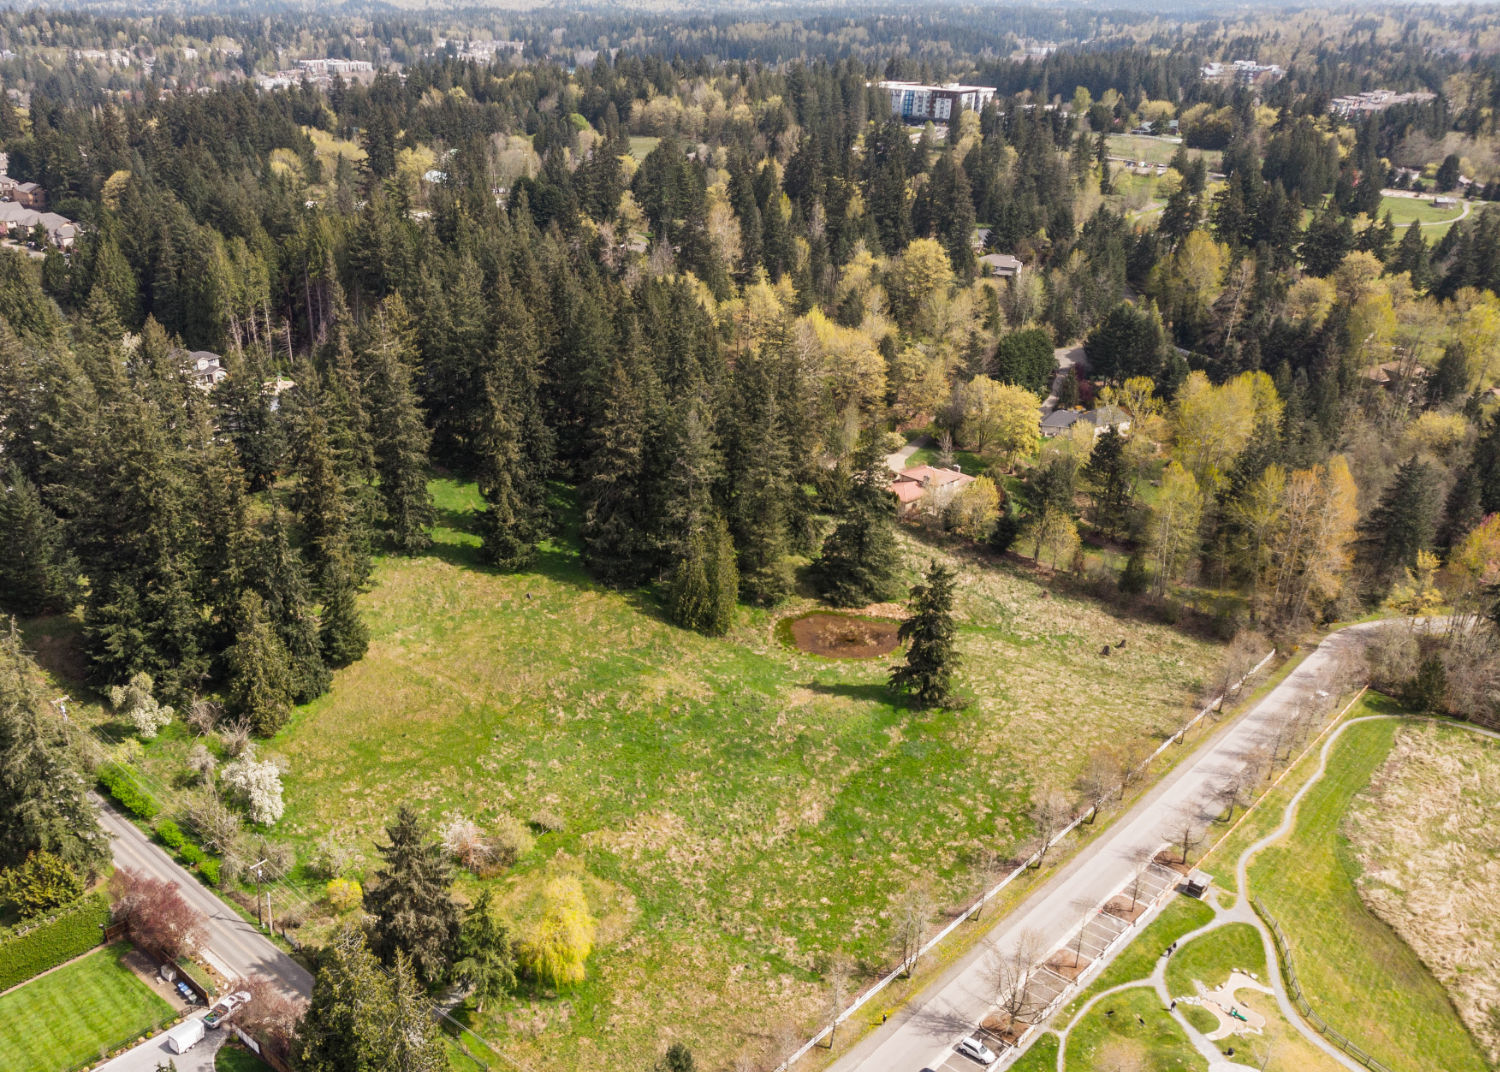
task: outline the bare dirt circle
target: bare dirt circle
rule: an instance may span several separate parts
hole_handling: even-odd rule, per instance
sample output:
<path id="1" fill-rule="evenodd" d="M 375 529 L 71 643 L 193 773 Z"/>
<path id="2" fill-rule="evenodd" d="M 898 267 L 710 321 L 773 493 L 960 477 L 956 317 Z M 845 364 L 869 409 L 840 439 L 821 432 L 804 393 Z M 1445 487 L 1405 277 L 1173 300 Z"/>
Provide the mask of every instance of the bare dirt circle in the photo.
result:
<path id="1" fill-rule="evenodd" d="M 791 620 L 787 625 L 792 643 L 802 651 L 833 658 L 874 658 L 890 653 L 898 646 L 899 622 L 891 619 L 869 618 L 826 612 L 815 612 Z"/>

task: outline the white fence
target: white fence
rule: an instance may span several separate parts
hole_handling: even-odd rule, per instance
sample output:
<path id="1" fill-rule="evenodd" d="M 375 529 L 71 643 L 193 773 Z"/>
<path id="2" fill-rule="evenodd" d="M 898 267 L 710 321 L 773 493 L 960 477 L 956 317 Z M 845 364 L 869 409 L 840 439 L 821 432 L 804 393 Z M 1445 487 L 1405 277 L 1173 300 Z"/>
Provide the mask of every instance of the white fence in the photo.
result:
<path id="1" fill-rule="evenodd" d="M 972 917 L 1017 878 L 1035 865 L 1043 855 L 1095 812 L 1098 805 L 1096 801 L 1056 833 L 1023 862 L 956 916 L 934 936 L 922 945 L 910 962 L 905 962 L 879 980 L 861 994 L 845 1009 L 776 1067 L 775 1072 L 784 1072 L 826 1038 L 841 1024 L 905 973 L 911 965 L 935 948 L 964 922 Z M 1139 774 L 1172 745 L 1182 740 L 1189 729 L 1218 708 L 1227 694 L 1220 694 L 1186 723 L 1138 766 L 1133 774 Z M 1237 691 L 1272 659 L 1276 652 L 1274 648 L 1235 683 L 1230 691 Z"/>

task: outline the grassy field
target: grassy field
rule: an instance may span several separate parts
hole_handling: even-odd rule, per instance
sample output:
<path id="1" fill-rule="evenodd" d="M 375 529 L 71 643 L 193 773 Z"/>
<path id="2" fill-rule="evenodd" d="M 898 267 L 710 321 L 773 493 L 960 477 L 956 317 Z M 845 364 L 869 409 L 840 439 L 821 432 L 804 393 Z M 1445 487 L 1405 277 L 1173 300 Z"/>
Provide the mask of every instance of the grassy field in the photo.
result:
<path id="1" fill-rule="evenodd" d="M 855 957 L 857 988 L 891 965 L 895 902 L 914 884 L 923 884 L 941 915 L 971 899 L 999 860 L 1026 849 L 1029 800 L 1043 783 L 1070 788 L 1097 744 L 1153 746 L 1185 718 L 1220 649 L 1169 627 L 1118 617 L 1099 604 L 1047 588 L 1012 568 L 955 558 L 902 534 L 906 584 L 935 557 L 958 565 L 962 709 L 921 714 L 894 703 L 884 684 L 892 659 L 838 662 L 799 653 L 776 639 L 777 620 L 815 607 L 803 596 L 774 612 L 745 608 L 728 638 L 706 639 L 667 624 L 654 593 L 610 591 L 591 582 L 569 537 L 545 547 L 530 572 L 502 576 L 480 566 L 468 521 L 479 500 L 472 485 L 435 481 L 440 520 L 428 555 L 381 559 L 361 606 L 373 635 L 368 657 L 336 675 L 331 692 L 303 710 L 261 753 L 286 760 L 286 816 L 274 834 L 291 840 L 305 862 L 330 832 L 360 848 L 367 864 L 396 805 L 410 800 L 434 823 L 454 809 L 486 822 L 504 811 L 526 822 L 549 813 L 562 827 L 539 832 L 535 849 L 492 885 L 505 909 L 523 918 L 552 870 L 579 873 L 601 927 L 587 982 L 560 996 L 526 991 L 470 1022 L 519 1059 L 559 1070 L 604 1064 L 646 1067 L 676 1038 L 705 1053 L 767 1055 L 812 1029 L 825 1012 L 824 969 L 835 952 Z M 62 618 L 27 623 L 26 642 L 76 702 L 70 713 L 117 736 L 125 729 L 85 697 L 72 644 L 77 624 Z M 173 722 L 136 763 L 169 812 L 183 790 L 190 731 Z M 288 905 L 310 917 L 304 936 L 315 941 L 332 922 L 326 907 Z M 292 879 L 307 902 L 321 902 L 322 886 L 299 867 Z M 1129 657 L 1102 657 L 1101 646 L 1124 638 Z M 465 875 L 459 893 L 473 898 L 480 882 Z"/>
<path id="2" fill-rule="evenodd" d="M 1169 164 L 1179 146 L 1177 141 L 1147 136 L 1120 134 L 1112 134 L 1107 137 L 1110 155 L 1125 158 L 1134 162 L 1143 160 L 1150 164 Z M 1202 150 L 1189 148 L 1189 157 L 1202 157 L 1210 170 L 1218 170 L 1222 163 L 1222 152 L 1215 150 Z"/>
<path id="3" fill-rule="evenodd" d="M 1266 976 L 1266 961 L 1260 933 L 1248 923 L 1229 924 L 1211 931 L 1180 947 L 1169 960 L 1166 972 L 1167 989 L 1174 997 L 1191 996 L 1197 993 L 1194 983 L 1200 982 L 1210 990 L 1224 983 L 1234 969 L 1245 971 L 1263 981 Z"/>
<path id="4" fill-rule="evenodd" d="M 1113 1068 L 1137 1069 L 1141 1072 L 1187 1072 L 1207 1069 L 1208 1063 L 1196 1050 L 1181 1027 L 1164 1009 L 1155 992 L 1147 986 L 1116 993 L 1103 1000 L 1074 1026 L 1069 1034 L 1065 1054 L 1067 1072 L 1093 1072 Z"/>
<path id="5" fill-rule="evenodd" d="M 629 137 L 629 153 L 638 162 L 642 161 L 658 145 L 660 137 L 633 135 Z"/>
<path id="6" fill-rule="evenodd" d="M 103 1050 L 117 1046 L 171 1018 L 172 1009 L 122 963 L 130 947 L 119 944 L 95 951 L 0 997 L 0 1063 L 9 1072 L 54 1072 L 100 1056 Z"/>
<path id="7" fill-rule="evenodd" d="M 1360 868 L 1339 828 L 1356 794 L 1364 788 L 1391 749 L 1399 724 L 1392 719 L 1358 724 L 1345 731 L 1333 749 L 1328 771 L 1302 801 L 1290 838 L 1259 853 L 1250 868 L 1251 887 L 1285 931 L 1306 996 L 1320 1016 L 1397 1072 L 1418 1072 L 1440 1066 L 1451 1072 L 1481 1072 L 1487 1065 L 1440 984 L 1399 936 L 1365 907 L 1355 886 Z"/>
<path id="8" fill-rule="evenodd" d="M 1494 912 L 1495 885 L 1480 877 L 1500 875 L 1500 842 L 1494 834 L 1495 818 L 1500 807 L 1500 744 L 1459 728 L 1431 724 L 1401 727 L 1393 748 L 1368 786 L 1355 800 L 1345 827 L 1359 865 L 1357 885 L 1363 901 L 1382 919 L 1389 923 L 1447 988 L 1469 1028 L 1487 1050 L 1491 1061 L 1500 1064 L 1500 916 Z"/>
<path id="9" fill-rule="evenodd" d="M 1461 201 L 1452 208 L 1439 208 L 1431 205 L 1432 195 L 1426 195 L 1420 198 L 1384 197 L 1380 209 L 1381 216 L 1390 211 L 1395 228 L 1404 231 L 1414 219 L 1422 224 L 1422 235 L 1430 244 L 1442 238 L 1452 224 L 1464 216 L 1465 204 Z"/>
<path id="10" fill-rule="evenodd" d="M 524 820 L 548 810 L 564 820 L 497 888 L 505 905 L 519 909 L 553 867 L 579 870 L 601 921 L 601 941 L 587 981 L 560 1002 L 529 994 L 486 1011 L 475 1028 L 507 1039 L 516 1056 L 557 1068 L 650 1062 L 671 1037 L 719 1054 L 772 1048 L 768 1033 L 811 1029 L 823 1010 L 821 971 L 834 952 L 849 952 L 866 979 L 888 964 L 892 905 L 915 880 L 927 883 L 938 906 L 958 906 L 978 889 L 986 852 L 1014 853 L 1030 832 L 1024 816 L 1033 790 L 1045 780 L 1070 786 L 1093 745 L 1138 737 L 1153 741 L 1183 716 L 1216 650 L 1164 627 L 1119 620 L 1094 603 L 1054 594 L 1007 570 L 960 563 L 961 684 L 972 700 L 963 710 L 920 714 L 892 704 L 884 683 L 890 660 L 839 664 L 790 651 L 774 638 L 775 615 L 746 609 L 730 638 L 712 641 L 670 627 L 649 594 L 604 590 L 589 581 L 570 545 L 547 547 L 532 572 L 507 577 L 480 569 L 466 524 L 477 499 L 472 486 L 436 484 L 443 521 L 430 556 L 381 562 L 362 606 L 374 636 L 368 658 L 338 675 L 331 693 L 302 711 L 268 750 L 288 759 L 286 833 L 306 847 L 331 829 L 369 846 L 400 800 L 412 800 L 433 820 L 458 807 L 485 820 L 504 810 Z M 910 578 L 937 553 L 903 537 Z M 1103 659 L 1101 644 L 1128 637 L 1131 658 Z"/>

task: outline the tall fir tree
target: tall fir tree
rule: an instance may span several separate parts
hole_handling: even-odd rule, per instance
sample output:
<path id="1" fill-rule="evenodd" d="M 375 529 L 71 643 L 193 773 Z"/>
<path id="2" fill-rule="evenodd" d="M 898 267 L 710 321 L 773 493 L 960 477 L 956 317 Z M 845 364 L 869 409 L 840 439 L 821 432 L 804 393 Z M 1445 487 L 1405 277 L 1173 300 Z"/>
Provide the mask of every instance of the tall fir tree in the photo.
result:
<path id="1" fill-rule="evenodd" d="M 374 917 L 371 927 L 373 952 L 387 965 L 395 964 L 398 953 L 409 957 L 419 976 L 430 985 L 445 979 L 457 945 L 461 924 L 460 911 L 450 892 L 452 873 L 443 849 L 431 836 L 410 806 L 401 805 L 393 823 L 385 829 L 389 843 L 377 848 L 384 862 L 364 896 L 365 910 Z"/>
<path id="2" fill-rule="evenodd" d="M 78 567 L 66 546 L 63 529 L 55 514 L 45 504 L 32 483 L 13 462 L 0 477 L 0 607 L 24 616 L 33 616 L 64 608 L 71 597 Z"/>
<path id="3" fill-rule="evenodd" d="M 911 616 L 900 625 L 899 638 L 908 645 L 904 664 L 891 670 L 890 681 L 892 688 L 911 697 L 920 708 L 945 707 L 954 701 L 952 678 L 958 663 L 956 647 L 956 626 L 953 615 L 955 573 L 947 567 L 933 560 L 923 583 L 913 587 L 911 595 Z"/>
<path id="4" fill-rule="evenodd" d="M 241 595 L 236 611 L 236 641 L 224 654 L 226 674 L 226 710 L 233 716 L 245 719 L 256 734 L 266 737 L 274 735 L 289 719 L 293 684 L 288 654 L 267 615 L 264 602 L 258 592 L 246 591 Z"/>
<path id="5" fill-rule="evenodd" d="M 300 704 L 309 702 L 327 690 L 332 677 L 325 663 L 305 567 L 299 552 L 290 544 L 282 511 L 273 502 L 269 517 L 261 532 L 254 563 L 249 573 L 249 582 L 265 601 L 266 611 L 288 655 L 292 702 Z"/>
<path id="6" fill-rule="evenodd" d="M 583 507 L 582 535 L 585 561 L 593 572 L 608 583 L 626 585 L 640 584 L 648 575 L 652 557 L 647 533 L 649 519 L 642 515 L 642 476 L 647 448 L 649 414 L 647 406 L 649 371 L 633 343 L 626 343 L 626 352 L 618 357 L 607 379 L 601 420 L 593 430 L 586 465 L 587 475 L 580 494 Z"/>
<path id="7" fill-rule="evenodd" d="M 1418 553 L 1431 548 L 1436 534 L 1440 489 L 1432 466 L 1414 456 L 1399 466 L 1393 478 L 1383 491 L 1377 504 L 1360 525 L 1359 556 L 1367 572 L 1367 591 L 1382 596 L 1400 576 L 1400 570 L 1416 568 Z"/>
<path id="8" fill-rule="evenodd" d="M 38 670 L 24 652 L 14 621 L 0 638 L 0 831 L 0 869 L 20 865 L 32 852 L 51 852 L 82 874 L 93 873 L 109 861 L 109 842 L 98 822 L 97 810 L 88 798 L 89 788 L 70 749 L 60 720 L 49 711 Z"/>
<path id="9" fill-rule="evenodd" d="M 329 669 L 340 669 L 362 659 L 368 648 L 369 633 L 357 606 L 357 586 L 347 569 L 335 564 L 327 572 L 324 584 L 325 600 L 320 620 L 319 638 L 322 660 Z"/>
<path id="10" fill-rule="evenodd" d="M 753 359 L 743 362 L 735 372 L 732 388 L 733 400 L 726 415 L 728 448 L 726 467 L 729 500 L 727 518 L 737 552 L 740 594 L 747 602 L 770 606 L 787 597 L 792 589 L 792 572 L 788 561 L 790 533 L 788 507 L 795 489 L 789 477 L 791 465 L 774 376 L 773 358 L 769 349 L 764 349 Z"/>
<path id="11" fill-rule="evenodd" d="M 413 368 L 416 352 L 408 311 L 399 294 L 392 294 L 377 306 L 362 354 L 362 364 L 366 369 L 371 416 L 370 428 L 383 511 L 391 543 L 399 552 L 411 554 L 431 546 L 429 530 L 435 516 L 432 498 L 427 486 L 429 433 L 424 423 L 413 382 Z"/>
<path id="12" fill-rule="evenodd" d="M 892 599 L 896 593 L 896 572 L 900 559 L 894 531 L 896 503 L 889 491 L 890 473 L 876 432 L 865 432 L 855 455 L 841 519 L 825 541 L 814 567 L 814 577 L 821 597 L 837 606 L 858 606 Z"/>

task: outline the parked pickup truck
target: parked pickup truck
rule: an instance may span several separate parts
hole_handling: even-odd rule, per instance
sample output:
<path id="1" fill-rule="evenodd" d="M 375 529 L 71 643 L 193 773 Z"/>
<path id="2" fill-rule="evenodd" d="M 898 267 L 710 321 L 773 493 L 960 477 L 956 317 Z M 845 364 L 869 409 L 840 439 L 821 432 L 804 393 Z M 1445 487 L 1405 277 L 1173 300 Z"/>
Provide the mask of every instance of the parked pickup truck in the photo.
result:
<path id="1" fill-rule="evenodd" d="M 250 1000 L 250 994 L 246 991 L 238 991 L 225 996 L 215 1003 L 203 1019 L 204 1024 L 207 1028 L 214 1029 L 221 1027 L 232 1015 L 239 1008 Z"/>

